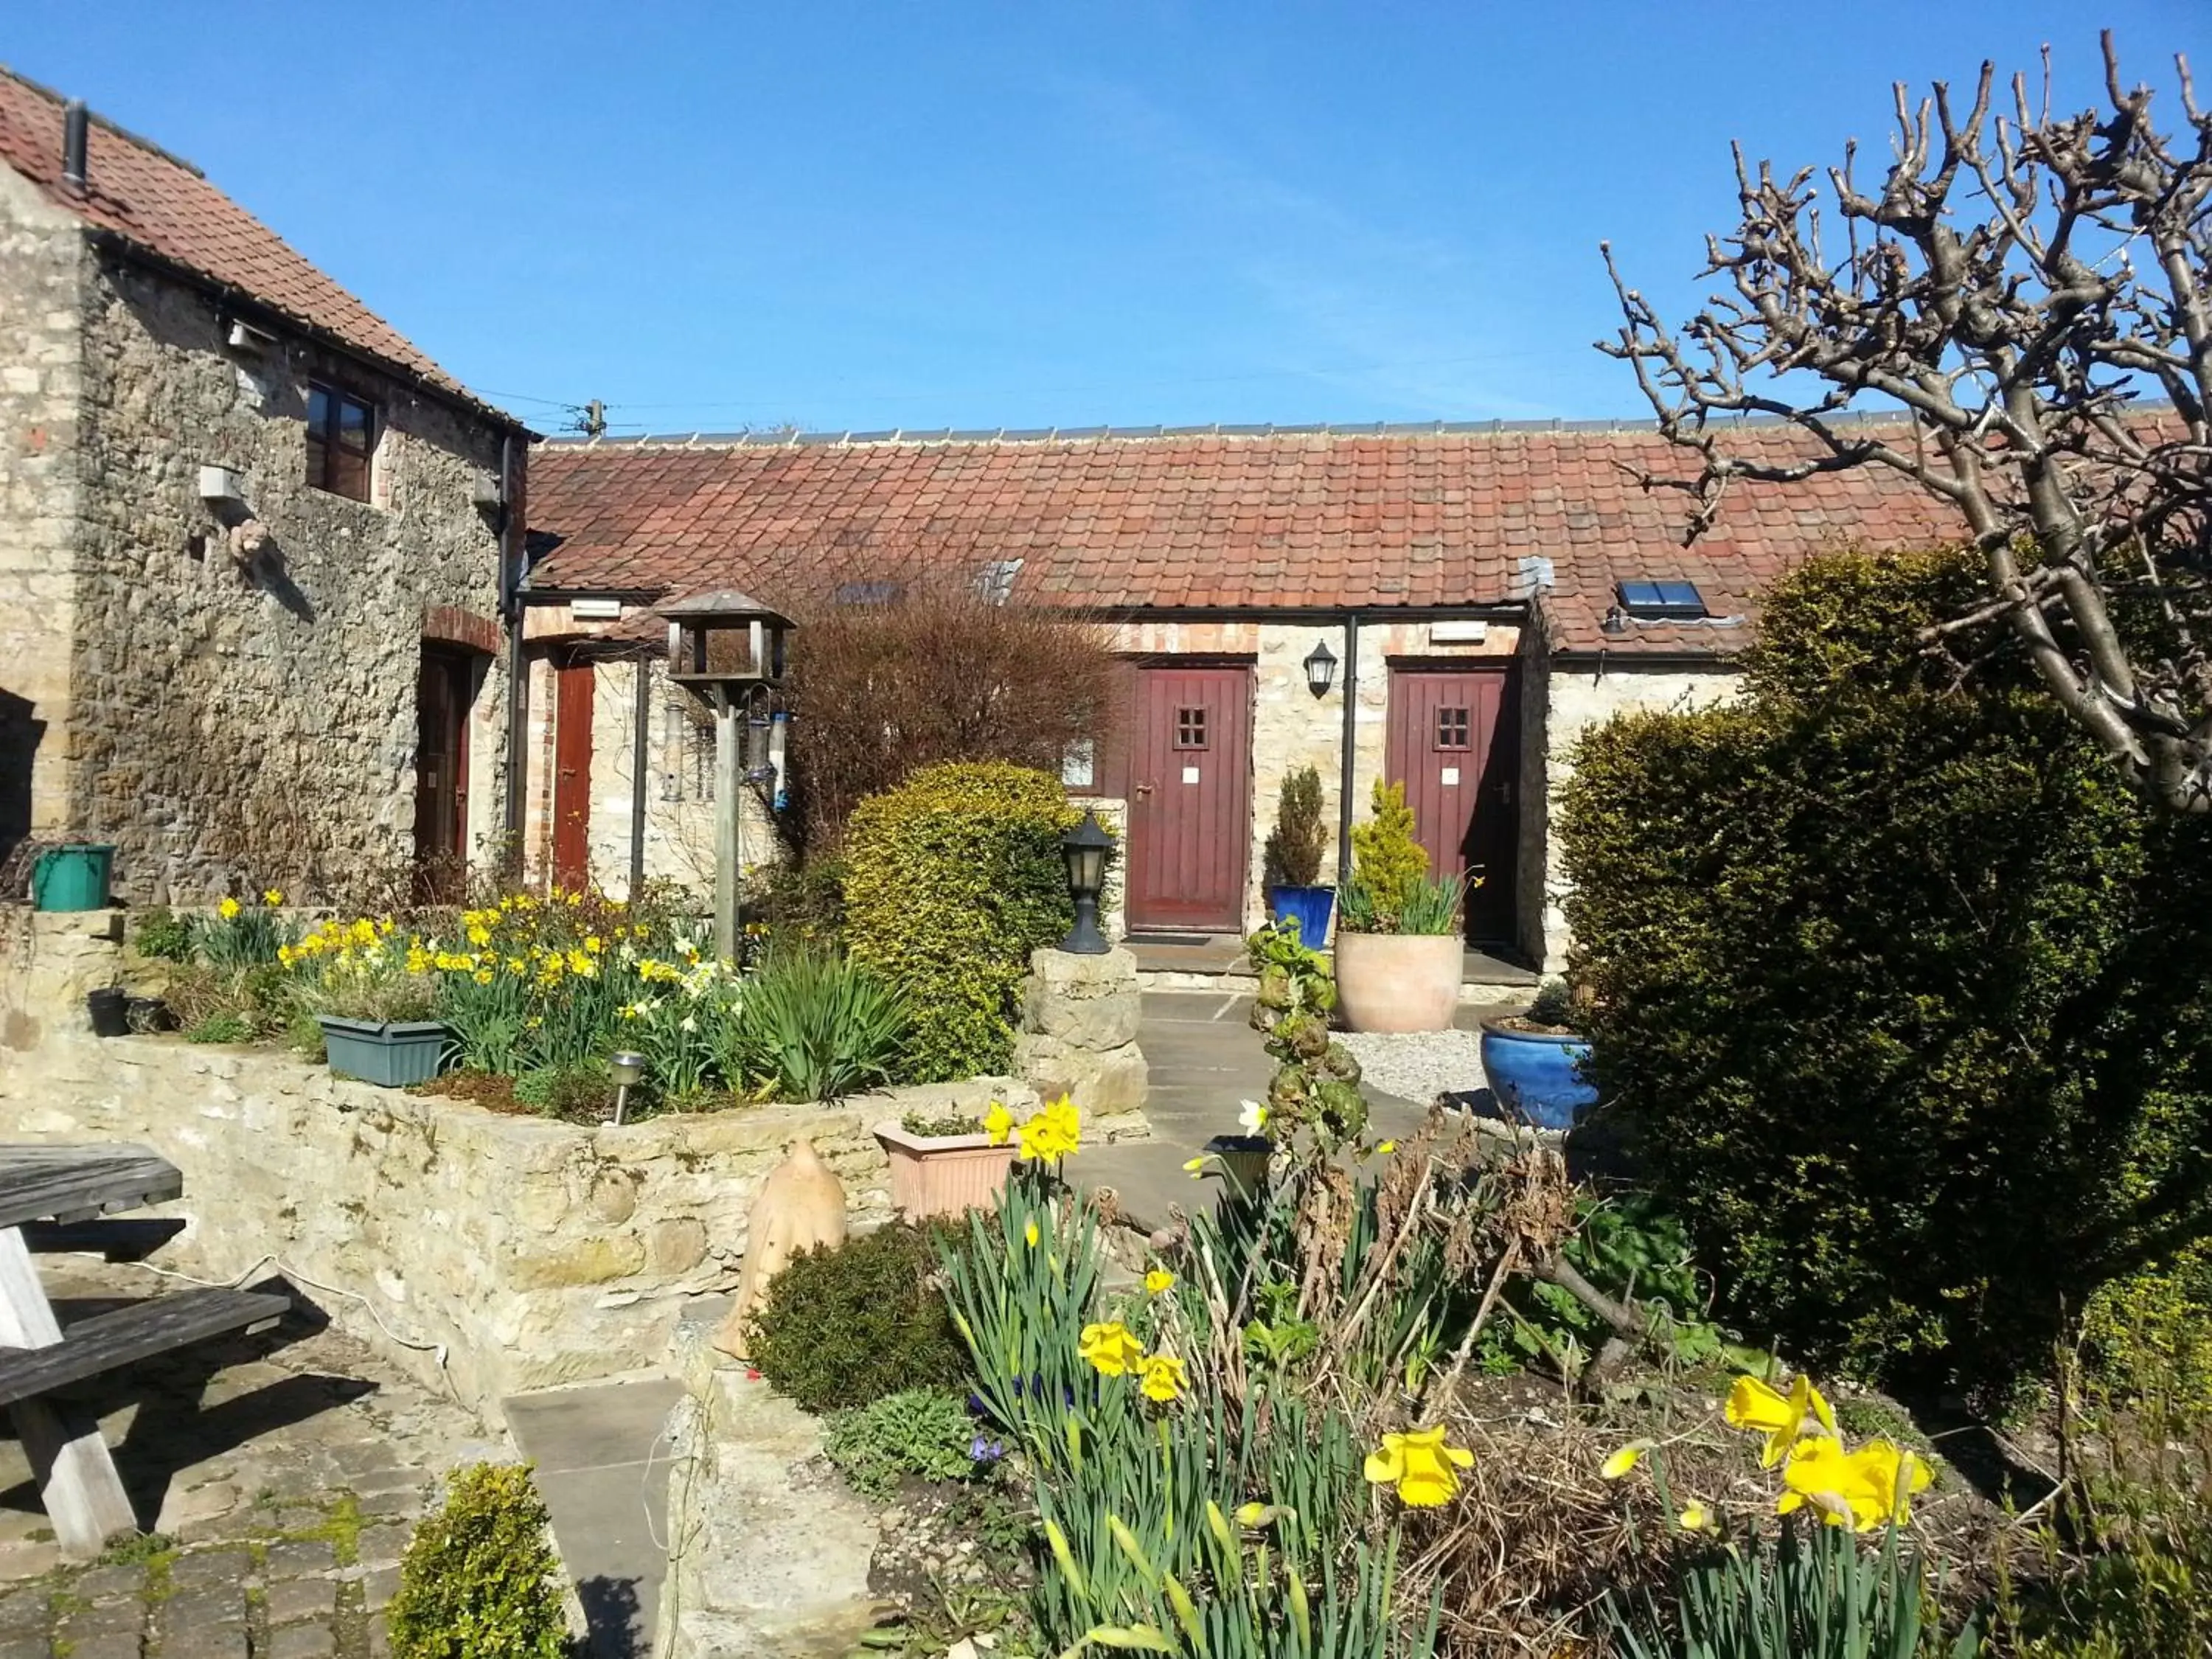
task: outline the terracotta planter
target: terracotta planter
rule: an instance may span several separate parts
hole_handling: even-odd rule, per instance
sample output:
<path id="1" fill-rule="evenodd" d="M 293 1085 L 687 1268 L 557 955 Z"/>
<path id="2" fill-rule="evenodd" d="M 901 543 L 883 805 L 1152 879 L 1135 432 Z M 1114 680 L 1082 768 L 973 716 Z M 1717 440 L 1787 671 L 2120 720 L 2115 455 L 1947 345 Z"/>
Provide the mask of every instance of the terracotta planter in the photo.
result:
<path id="1" fill-rule="evenodd" d="M 933 1136 L 912 1134 L 894 1121 L 874 1125 L 873 1132 L 889 1158 L 892 1204 L 902 1217 L 912 1221 L 940 1215 L 957 1216 L 975 1208 L 996 1208 L 1003 1193 L 1017 1150 L 1011 1138 L 1006 1145 L 994 1146 L 987 1134 Z"/>
<path id="2" fill-rule="evenodd" d="M 1353 933 L 1339 927 L 1334 947 L 1334 968 L 1339 994 L 1339 1011 L 1347 1028 L 1355 1031 L 1395 1033 L 1441 1030 L 1451 1028 L 1462 977 L 1465 945 L 1456 934 L 1421 935 Z"/>

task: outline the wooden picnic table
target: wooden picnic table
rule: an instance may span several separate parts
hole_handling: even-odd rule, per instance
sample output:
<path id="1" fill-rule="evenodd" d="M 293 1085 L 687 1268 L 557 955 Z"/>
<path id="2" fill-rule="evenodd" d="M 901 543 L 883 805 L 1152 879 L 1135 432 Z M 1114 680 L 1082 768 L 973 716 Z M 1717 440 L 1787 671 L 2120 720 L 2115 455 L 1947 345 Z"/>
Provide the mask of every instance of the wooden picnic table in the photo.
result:
<path id="1" fill-rule="evenodd" d="M 46 1398 L 55 1389 L 216 1335 L 274 1323 L 291 1305 L 285 1296 L 216 1285 L 152 1298 L 61 1328 L 31 1256 L 34 1246 L 86 1248 L 83 1224 L 179 1197 L 184 1184 L 177 1167 L 143 1146 L 0 1145 L 0 1404 L 9 1407 L 63 1553 L 80 1559 L 96 1556 L 112 1537 L 136 1530 L 136 1517 L 95 1418 Z"/>

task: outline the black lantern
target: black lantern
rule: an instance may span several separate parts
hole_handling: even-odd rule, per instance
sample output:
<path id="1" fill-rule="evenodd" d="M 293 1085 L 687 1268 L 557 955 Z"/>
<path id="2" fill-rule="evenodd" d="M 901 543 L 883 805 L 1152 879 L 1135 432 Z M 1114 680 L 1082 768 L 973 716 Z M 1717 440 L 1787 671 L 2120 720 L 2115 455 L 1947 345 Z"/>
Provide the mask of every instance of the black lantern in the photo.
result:
<path id="1" fill-rule="evenodd" d="M 1303 660 L 1310 692 L 1317 699 L 1326 696 L 1333 684 L 1337 659 L 1324 639 Z"/>
<path id="2" fill-rule="evenodd" d="M 1098 928 L 1098 906 L 1104 883 L 1107 858 L 1115 843 L 1092 811 L 1087 811 L 1081 823 L 1062 837 L 1061 843 L 1074 909 L 1074 925 L 1059 949 L 1072 954 L 1096 955 L 1108 953 L 1111 947 Z"/>

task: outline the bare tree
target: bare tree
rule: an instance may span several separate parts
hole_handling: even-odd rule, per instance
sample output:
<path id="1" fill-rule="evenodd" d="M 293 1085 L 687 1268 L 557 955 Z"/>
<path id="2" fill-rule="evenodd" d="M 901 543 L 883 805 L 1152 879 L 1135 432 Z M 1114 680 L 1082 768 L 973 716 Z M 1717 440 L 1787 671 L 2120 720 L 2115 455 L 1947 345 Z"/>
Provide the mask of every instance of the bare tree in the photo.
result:
<path id="1" fill-rule="evenodd" d="M 2149 88 L 2124 86 L 2110 33 L 2103 37 L 2108 112 L 2052 114 L 2047 49 L 2039 99 L 2017 75 L 2003 111 L 1988 63 L 1965 112 L 1941 82 L 1917 106 L 1896 87 L 1894 157 L 1877 192 L 1855 180 L 1856 140 L 1839 167 L 1782 176 L 1735 149 L 1741 222 L 1729 234 L 1709 237 L 1706 270 L 1727 285 L 1677 331 L 1605 255 L 1625 315 L 1620 335 L 1598 348 L 1631 363 L 1667 437 L 1703 458 L 1695 480 L 1642 479 L 1691 493 L 1690 538 L 1714 524 L 1733 479 L 1786 483 L 1854 467 L 1888 466 L 1955 508 L 1988 567 L 1989 603 L 1929 637 L 1940 651 L 1970 624 L 2002 617 L 2050 690 L 2148 799 L 2180 811 L 2212 811 L 2212 114 L 2197 106 L 2185 58 L 2176 58 L 2183 127 L 2169 137 L 2153 125 Z M 1803 435 L 1790 453 L 1741 441 L 1728 415 L 1775 417 Z M 1823 240 L 1823 209 L 1841 220 L 1844 246 L 1833 256 Z M 1868 404 L 1896 415 L 1887 422 L 1853 417 Z"/>

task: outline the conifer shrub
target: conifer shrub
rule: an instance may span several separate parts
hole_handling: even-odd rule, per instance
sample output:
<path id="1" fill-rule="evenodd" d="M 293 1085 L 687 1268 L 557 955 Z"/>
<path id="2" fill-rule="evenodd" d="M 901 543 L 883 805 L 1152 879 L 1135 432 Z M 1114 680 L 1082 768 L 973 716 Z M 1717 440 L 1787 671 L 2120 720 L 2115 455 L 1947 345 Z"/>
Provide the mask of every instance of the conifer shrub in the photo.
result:
<path id="1" fill-rule="evenodd" d="M 1287 771 L 1280 784 L 1276 821 L 1265 842 L 1263 852 L 1263 881 L 1267 887 L 1316 885 L 1327 842 L 1327 830 L 1322 820 L 1322 791 L 1318 769 L 1308 766 Z"/>
<path id="2" fill-rule="evenodd" d="M 2002 630 L 1957 642 L 1977 665 L 1963 680 L 1924 652 L 1920 630 L 1972 607 L 1980 576 L 1966 556 L 1820 559 L 1771 591 L 1737 703 L 1706 712 L 1626 716 L 1587 736 L 1560 801 L 1569 911 L 1597 1083 L 1637 1136 L 1665 1198 L 1686 1219 L 1736 1328 L 1812 1366 L 1868 1373 L 1936 1373 L 1998 1391 L 2043 1366 L 2101 1286 L 2212 1231 L 2212 1170 L 2199 1152 L 2212 1128 L 2212 823 L 2147 809 L 2043 691 Z"/>
<path id="3" fill-rule="evenodd" d="M 400 1583 L 387 1614 L 387 1632 L 393 1659 L 562 1659 L 568 1649 L 556 1557 L 548 1539 L 549 1516 L 526 1465 L 483 1464 L 465 1468 L 454 1475 L 442 1508 L 418 1524 L 402 1560 Z"/>
<path id="4" fill-rule="evenodd" d="M 1073 919 L 1059 838 L 1079 820 L 1058 781 L 1045 772 L 1000 763 L 956 763 L 920 769 L 896 788 L 865 799 L 853 813 L 846 840 L 845 935 L 848 951 L 901 997 L 912 1015 L 901 1071 L 905 1082 L 941 1081 L 1003 1072 L 1011 1060 L 1018 995 L 1032 950 L 1064 938 Z"/>
<path id="5" fill-rule="evenodd" d="M 755 1316 L 748 1351 L 751 1362 L 770 1383 L 810 1413 L 820 1413 L 861 1407 L 903 1389 L 963 1385 L 969 1373 L 968 1357 L 939 1285 L 936 1248 L 930 1231 L 899 1221 L 851 1239 L 834 1249 L 801 1251 L 770 1281 L 764 1304 Z"/>

